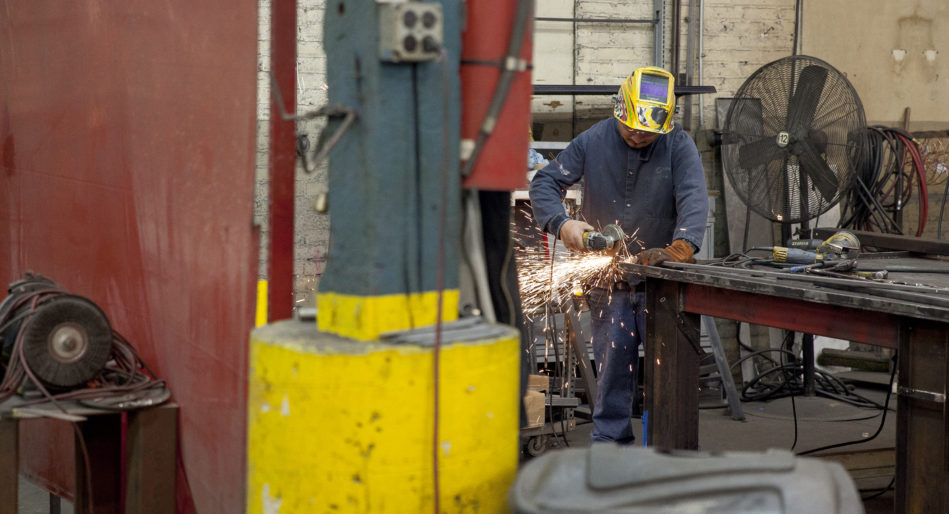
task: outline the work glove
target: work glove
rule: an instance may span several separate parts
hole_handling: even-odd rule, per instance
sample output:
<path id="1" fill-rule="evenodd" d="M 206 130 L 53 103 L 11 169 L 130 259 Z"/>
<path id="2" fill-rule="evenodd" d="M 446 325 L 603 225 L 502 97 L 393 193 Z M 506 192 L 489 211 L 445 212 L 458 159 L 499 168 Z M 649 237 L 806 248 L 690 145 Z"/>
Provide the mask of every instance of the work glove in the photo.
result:
<path id="1" fill-rule="evenodd" d="M 567 220 L 561 227 L 558 236 L 563 242 L 568 249 L 576 251 L 585 251 L 583 240 L 583 233 L 587 231 L 591 231 L 595 230 L 592 226 L 585 222 L 577 220 Z"/>
<path id="2" fill-rule="evenodd" d="M 670 246 L 663 248 L 650 248 L 639 253 L 637 263 L 644 265 L 659 265 L 665 261 L 678 262 L 694 263 L 693 250 L 692 245 L 683 239 L 675 239 Z"/>

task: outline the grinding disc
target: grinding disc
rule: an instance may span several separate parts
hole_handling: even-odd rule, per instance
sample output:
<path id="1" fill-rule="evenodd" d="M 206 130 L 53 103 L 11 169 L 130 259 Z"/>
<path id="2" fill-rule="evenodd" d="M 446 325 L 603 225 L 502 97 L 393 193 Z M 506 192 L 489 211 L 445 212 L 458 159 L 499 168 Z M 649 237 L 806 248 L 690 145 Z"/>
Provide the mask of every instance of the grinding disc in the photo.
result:
<path id="1" fill-rule="evenodd" d="M 59 388 L 69 388 L 81 385 L 90 380 L 104 367 L 110 356 L 112 344 L 112 331 L 107 318 L 95 304 L 83 298 L 70 295 L 63 295 L 37 308 L 23 328 L 23 350 L 26 363 L 38 378 L 46 385 Z"/>

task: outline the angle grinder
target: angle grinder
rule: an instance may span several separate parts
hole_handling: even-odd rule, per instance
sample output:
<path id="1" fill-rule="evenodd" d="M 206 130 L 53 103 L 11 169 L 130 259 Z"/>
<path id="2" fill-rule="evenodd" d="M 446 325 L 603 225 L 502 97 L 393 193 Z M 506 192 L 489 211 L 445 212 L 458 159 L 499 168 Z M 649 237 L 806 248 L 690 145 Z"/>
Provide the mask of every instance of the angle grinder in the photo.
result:
<path id="1" fill-rule="evenodd" d="M 604 251 L 611 255 L 615 255 L 619 250 L 625 237 L 625 235 L 621 227 L 616 224 L 608 224 L 600 232 L 588 231 L 584 232 L 582 237 L 585 249 L 592 251 Z"/>
<path id="2" fill-rule="evenodd" d="M 856 259 L 860 250 L 860 242 L 852 233 L 845 231 L 839 231 L 824 241 L 814 240 L 805 240 L 798 242 L 790 242 L 787 247 L 776 246 L 772 248 L 772 257 L 775 262 L 795 264 L 812 264 L 817 262 L 848 259 Z"/>

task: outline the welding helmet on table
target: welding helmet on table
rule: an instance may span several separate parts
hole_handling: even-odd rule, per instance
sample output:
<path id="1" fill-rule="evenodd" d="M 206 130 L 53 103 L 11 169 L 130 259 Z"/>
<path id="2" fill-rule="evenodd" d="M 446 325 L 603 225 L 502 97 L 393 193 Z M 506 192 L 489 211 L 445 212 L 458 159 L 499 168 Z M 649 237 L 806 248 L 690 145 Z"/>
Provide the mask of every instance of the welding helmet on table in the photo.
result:
<path id="1" fill-rule="evenodd" d="M 643 67 L 637 69 L 622 84 L 617 94 L 613 96 L 614 106 L 614 117 L 631 129 L 662 134 L 670 132 L 672 128 L 672 116 L 675 108 L 674 77 L 666 70 L 656 67 Z"/>

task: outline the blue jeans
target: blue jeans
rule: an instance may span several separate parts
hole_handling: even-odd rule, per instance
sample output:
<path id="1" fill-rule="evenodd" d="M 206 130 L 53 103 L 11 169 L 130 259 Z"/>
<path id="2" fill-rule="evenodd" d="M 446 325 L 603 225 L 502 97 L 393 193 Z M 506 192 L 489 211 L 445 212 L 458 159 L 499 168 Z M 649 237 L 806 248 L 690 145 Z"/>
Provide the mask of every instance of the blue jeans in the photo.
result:
<path id="1" fill-rule="evenodd" d="M 593 442 L 615 442 L 621 444 L 632 444 L 635 440 L 631 424 L 633 394 L 638 378 L 638 357 L 639 347 L 645 332 L 645 292 L 635 292 L 632 288 L 609 290 L 595 287 L 590 293 L 589 300 L 594 358 L 597 374 L 597 392 L 593 417 L 594 428 L 590 435 Z"/>

